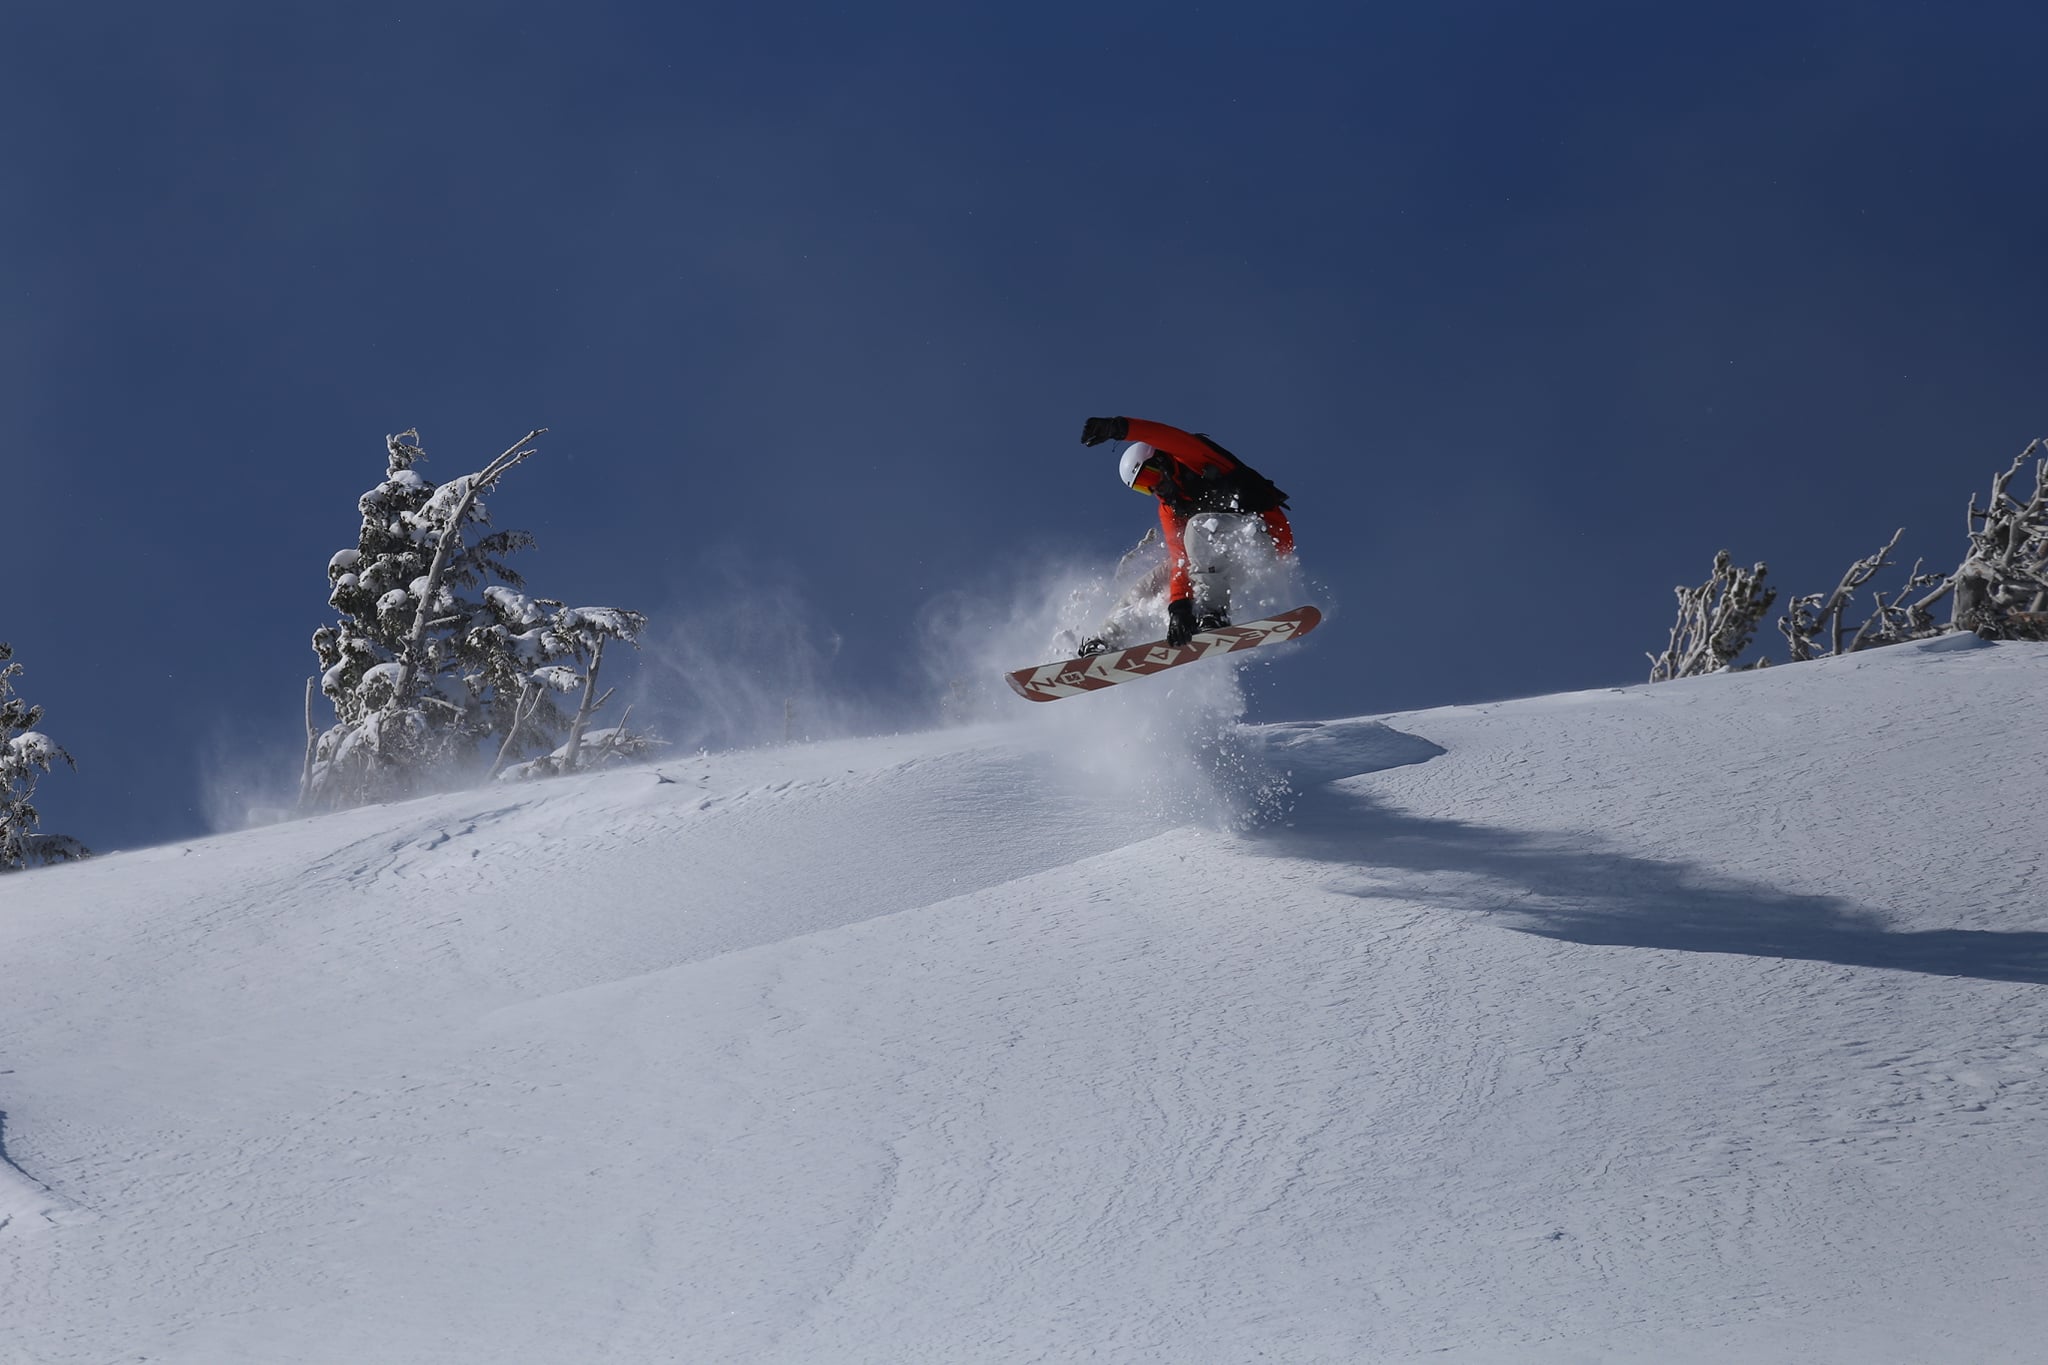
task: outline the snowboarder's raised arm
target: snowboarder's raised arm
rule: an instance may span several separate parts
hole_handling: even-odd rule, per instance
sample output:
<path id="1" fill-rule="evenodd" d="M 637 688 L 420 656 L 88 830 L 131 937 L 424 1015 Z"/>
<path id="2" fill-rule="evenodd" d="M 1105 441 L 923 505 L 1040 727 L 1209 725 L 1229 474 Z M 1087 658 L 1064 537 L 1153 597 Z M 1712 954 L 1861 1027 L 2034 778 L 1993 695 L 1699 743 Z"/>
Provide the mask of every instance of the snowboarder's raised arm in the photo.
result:
<path id="1" fill-rule="evenodd" d="M 1138 419 L 1127 419 L 1128 439 L 1144 442 L 1169 455 L 1179 463 L 1201 474 L 1226 473 L 1232 466 L 1231 462 L 1198 437 L 1168 424 Z"/>
<path id="2" fill-rule="evenodd" d="M 1126 417 L 1086 419 L 1082 439 L 1084 444 L 1093 445 L 1112 440 L 1141 441 L 1168 455 L 1177 462 L 1199 474 L 1212 474 L 1224 472 L 1231 468 L 1231 463 L 1198 437 L 1168 424 Z"/>

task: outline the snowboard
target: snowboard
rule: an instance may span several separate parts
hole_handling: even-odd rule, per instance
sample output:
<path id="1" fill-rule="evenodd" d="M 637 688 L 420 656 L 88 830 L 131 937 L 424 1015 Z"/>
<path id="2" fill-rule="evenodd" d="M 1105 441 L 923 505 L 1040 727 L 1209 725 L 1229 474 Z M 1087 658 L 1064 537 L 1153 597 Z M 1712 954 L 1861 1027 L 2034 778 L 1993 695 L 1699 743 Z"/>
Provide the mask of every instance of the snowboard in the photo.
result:
<path id="1" fill-rule="evenodd" d="M 1148 676 L 1204 658 L 1240 651 L 1303 636 L 1320 624 L 1322 614 L 1315 606 L 1303 606 L 1268 618 L 1196 633 L 1187 645 L 1175 648 L 1162 641 L 1013 671 L 1005 676 L 1011 688 L 1026 700 L 1044 702 L 1101 689 Z"/>

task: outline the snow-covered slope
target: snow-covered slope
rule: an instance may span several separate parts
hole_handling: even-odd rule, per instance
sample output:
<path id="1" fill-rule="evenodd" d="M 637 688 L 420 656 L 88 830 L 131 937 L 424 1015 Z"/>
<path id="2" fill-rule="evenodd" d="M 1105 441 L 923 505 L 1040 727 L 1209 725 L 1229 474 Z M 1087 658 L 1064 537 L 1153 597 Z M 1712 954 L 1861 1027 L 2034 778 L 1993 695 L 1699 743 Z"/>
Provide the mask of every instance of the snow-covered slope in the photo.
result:
<path id="1" fill-rule="evenodd" d="M 0 880 L 0 1359 L 8 1362 L 1121 1361 L 2022 1361 L 2048 1341 L 2048 923 L 2042 884 L 2048 649 L 1952 641 L 1749 675 L 1362 720 L 1236 730 L 1166 680 L 1024 714 L 1012 725 L 672 761 L 644 769 L 355 812 Z"/>

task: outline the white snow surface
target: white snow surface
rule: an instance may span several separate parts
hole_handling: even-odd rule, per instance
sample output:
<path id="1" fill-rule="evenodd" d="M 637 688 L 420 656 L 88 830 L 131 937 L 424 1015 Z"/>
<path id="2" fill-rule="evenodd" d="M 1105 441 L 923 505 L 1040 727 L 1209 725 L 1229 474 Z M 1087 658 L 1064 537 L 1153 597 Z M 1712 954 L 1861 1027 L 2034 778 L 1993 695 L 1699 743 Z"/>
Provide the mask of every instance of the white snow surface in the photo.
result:
<path id="1" fill-rule="evenodd" d="M 1956 640 L 1750 674 L 1338 722 L 1234 728 L 1169 678 L 1019 712 L 1013 723 L 695 758 L 352 812 L 0 879 L 0 1359 L 9 1362 L 1184 1362 L 2029 1361 L 2048 1333 L 2048 923 L 2043 884 L 2048 648 Z"/>

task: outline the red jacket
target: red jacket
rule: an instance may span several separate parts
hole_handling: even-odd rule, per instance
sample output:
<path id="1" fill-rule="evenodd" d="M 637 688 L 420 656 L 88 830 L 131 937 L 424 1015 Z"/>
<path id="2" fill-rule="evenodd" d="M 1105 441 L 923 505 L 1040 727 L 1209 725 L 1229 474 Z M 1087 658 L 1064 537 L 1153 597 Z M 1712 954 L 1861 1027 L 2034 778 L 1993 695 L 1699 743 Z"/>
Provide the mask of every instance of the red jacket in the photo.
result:
<path id="1" fill-rule="evenodd" d="M 1170 564 L 1169 601 L 1192 596 L 1184 534 L 1189 517 L 1214 508 L 1201 506 L 1202 489 L 1232 482 L 1232 475 L 1248 475 L 1266 489 L 1271 489 L 1275 505 L 1245 509 L 1260 515 L 1279 555 L 1290 555 L 1294 548 L 1293 534 L 1284 510 L 1285 497 L 1241 461 L 1199 437 L 1167 424 L 1128 418 L 1127 440 L 1146 442 L 1174 463 L 1167 485 L 1160 490 L 1159 513 Z"/>

